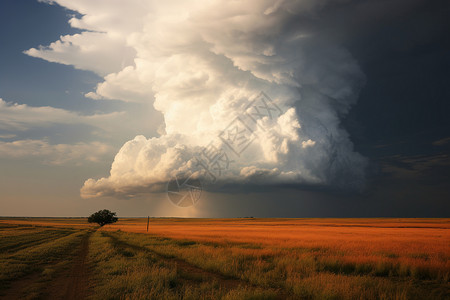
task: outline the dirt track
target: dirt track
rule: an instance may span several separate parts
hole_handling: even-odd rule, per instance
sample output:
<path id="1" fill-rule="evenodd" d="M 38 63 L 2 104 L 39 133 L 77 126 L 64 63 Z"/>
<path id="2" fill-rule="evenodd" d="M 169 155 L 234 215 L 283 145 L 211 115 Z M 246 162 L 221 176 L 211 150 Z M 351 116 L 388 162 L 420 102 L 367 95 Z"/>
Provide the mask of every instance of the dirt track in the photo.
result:
<path id="1" fill-rule="evenodd" d="M 87 257 L 89 250 L 89 241 L 90 233 L 83 238 L 77 255 L 73 259 L 70 269 L 65 272 L 63 272 L 54 280 L 48 285 L 43 295 L 43 299 L 59 299 L 72 300 L 85 299 L 89 294 L 89 269 L 87 263 Z"/>
<path id="2" fill-rule="evenodd" d="M 5 290 L 0 296 L 0 300 L 31 299 L 54 299 L 75 300 L 86 299 L 89 295 L 89 268 L 87 262 L 87 257 L 89 249 L 89 238 L 92 233 L 88 233 L 83 238 L 78 249 L 73 256 L 69 253 L 66 258 L 69 262 L 68 267 L 57 270 L 52 279 L 48 281 L 44 277 L 41 272 L 32 273 L 12 283 L 9 289 Z"/>
<path id="3" fill-rule="evenodd" d="M 66 280 L 68 280 L 66 292 L 64 298 L 68 300 L 77 299 L 83 299 L 87 297 L 89 293 L 89 269 L 87 263 L 87 257 L 89 250 L 89 235 L 83 239 L 81 247 L 80 252 L 76 258 L 75 257 L 73 268 L 70 276 L 66 277 Z"/>

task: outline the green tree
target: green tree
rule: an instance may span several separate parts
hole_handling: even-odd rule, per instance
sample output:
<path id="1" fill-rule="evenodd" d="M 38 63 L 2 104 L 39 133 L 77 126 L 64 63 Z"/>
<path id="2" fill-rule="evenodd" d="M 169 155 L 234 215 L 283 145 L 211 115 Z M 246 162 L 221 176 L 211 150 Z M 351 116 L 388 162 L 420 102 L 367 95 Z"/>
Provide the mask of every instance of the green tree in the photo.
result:
<path id="1" fill-rule="evenodd" d="M 97 223 L 101 226 L 114 223 L 118 221 L 118 219 L 115 212 L 112 212 L 108 210 L 104 209 L 92 214 L 93 215 L 89 216 L 88 221 L 90 223 Z"/>

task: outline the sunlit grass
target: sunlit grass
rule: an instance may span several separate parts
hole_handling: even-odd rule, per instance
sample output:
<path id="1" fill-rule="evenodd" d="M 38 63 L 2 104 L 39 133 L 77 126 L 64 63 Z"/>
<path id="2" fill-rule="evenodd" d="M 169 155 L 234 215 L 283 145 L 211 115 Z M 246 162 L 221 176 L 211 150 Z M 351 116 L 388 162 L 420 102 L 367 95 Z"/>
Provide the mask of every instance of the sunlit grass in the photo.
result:
<path id="1" fill-rule="evenodd" d="M 448 220 L 421 222 L 413 220 L 409 222 L 388 220 L 387 222 L 359 220 L 344 222 L 324 220 L 308 222 L 308 220 L 240 220 L 233 222 L 226 220 L 177 220 L 172 223 L 167 220 L 152 220 L 150 235 L 115 233 L 127 242 L 146 247 L 160 254 L 180 258 L 201 268 L 237 278 L 261 287 L 282 288 L 297 297 L 316 299 L 357 299 L 436 299 L 445 298 L 450 293 L 449 278 L 450 274 Z M 142 232 L 145 225 L 129 219 L 129 223 L 125 222 L 109 227 L 104 230 L 122 230 Z"/>
<path id="2" fill-rule="evenodd" d="M 95 287 L 92 299 L 275 299 L 274 291 L 268 291 L 261 289 L 248 290 L 243 287 L 237 287 L 230 290 L 223 289 L 219 282 L 205 278 L 195 276 L 191 274 L 181 274 L 176 262 L 162 259 L 159 256 L 143 250 L 139 250 L 119 244 L 118 240 L 122 238 L 127 234 L 115 234 L 114 239 L 98 231 L 92 236 L 91 243 L 90 261 L 95 267 L 94 277 Z"/>

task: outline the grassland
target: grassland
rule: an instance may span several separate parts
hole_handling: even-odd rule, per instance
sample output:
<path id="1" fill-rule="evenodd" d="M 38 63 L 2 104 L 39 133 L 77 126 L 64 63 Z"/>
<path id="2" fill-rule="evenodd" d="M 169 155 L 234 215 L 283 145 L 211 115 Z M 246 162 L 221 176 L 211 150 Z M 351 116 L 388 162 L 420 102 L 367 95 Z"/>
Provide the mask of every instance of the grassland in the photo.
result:
<path id="1" fill-rule="evenodd" d="M 66 290 L 59 293 L 66 299 L 78 294 L 93 299 L 450 299 L 450 219 L 151 219 L 148 234 L 145 219 L 123 219 L 113 225 L 108 225 L 99 229 L 88 226 L 83 219 L 2 219 L 0 223 L 0 292 L 5 299 L 22 298 L 50 298 L 61 286 Z M 89 281 L 74 288 L 70 283 L 58 284 L 56 278 L 73 277 L 73 272 L 80 263 L 80 255 L 84 255 L 86 268 L 76 275 Z M 82 241 L 89 241 L 84 252 L 81 248 Z"/>

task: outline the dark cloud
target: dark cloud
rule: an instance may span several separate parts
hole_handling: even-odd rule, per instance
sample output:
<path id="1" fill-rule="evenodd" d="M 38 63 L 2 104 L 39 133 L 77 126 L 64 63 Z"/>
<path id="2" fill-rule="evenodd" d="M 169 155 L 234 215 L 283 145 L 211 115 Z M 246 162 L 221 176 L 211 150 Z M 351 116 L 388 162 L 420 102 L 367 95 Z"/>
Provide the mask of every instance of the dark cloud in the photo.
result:
<path id="1" fill-rule="evenodd" d="M 450 193 L 450 148 L 447 143 L 450 130 L 450 23 L 448 19 L 450 12 L 450 3 L 446 1 L 349 1 L 329 4 L 315 16 L 314 25 L 309 27 L 346 48 L 358 62 L 367 79 L 358 100 L 342 124 L 348 131 L 357 151 L 369 158 L 368 179 L 364 190 L 357 193 L 298 185 L 280 189 L 278 199 L 285 199 L 287 208 L 292 206 L 293 199 L 298 199 L 298 211 L 286 212 L 291 216 L 338 216 L 434 217 L 448 217 Z M 259 197 L 275 197 L 277 189 L 273 189 L 270 196 L 263 193 L 269 193 L 266 186 Z M 283 209 L 273 209 L 272 213 L 282 215 Z"/>

